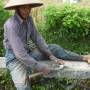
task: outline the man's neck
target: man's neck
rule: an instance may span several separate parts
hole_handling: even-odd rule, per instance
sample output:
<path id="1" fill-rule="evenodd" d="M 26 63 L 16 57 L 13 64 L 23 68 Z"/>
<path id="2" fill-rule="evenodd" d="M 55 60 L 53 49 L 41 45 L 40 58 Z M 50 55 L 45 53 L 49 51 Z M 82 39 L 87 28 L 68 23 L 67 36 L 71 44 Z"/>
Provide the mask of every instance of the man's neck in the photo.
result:
<path id="1" fill-rule="evenodd" d="M 16 11 L 19 16 L 20 17 L 22 21 L 26 21 L 27 19 L 28 18 L 23 18 L 21 14 L 20 14 L 18 10 Z"/>

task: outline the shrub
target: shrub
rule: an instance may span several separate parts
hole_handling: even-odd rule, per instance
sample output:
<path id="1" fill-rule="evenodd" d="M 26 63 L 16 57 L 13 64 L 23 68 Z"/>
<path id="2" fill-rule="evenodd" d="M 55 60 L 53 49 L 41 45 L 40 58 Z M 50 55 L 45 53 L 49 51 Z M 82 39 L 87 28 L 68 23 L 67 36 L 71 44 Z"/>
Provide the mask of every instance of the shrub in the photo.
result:
<path id="1" fill-rule="evenodd" d="M 76 40 L 83 38 L 85 38 L 89 36 L 90 32 L 90 9 L 88 8 L 84 8 L 74 5 L 76 6 L 69 5 L 57 6 L 59 5 L 54 6 L 56 5 L 51 5 L 49 6 L 45 9 L 43 13 L 45 18 L 44 18 L 43 22 L 44 20 L 43 25 L 45 27 L 42 27 L 44 28 L 40 27 L 41 28 L 45 30 L 41 30 L 44 34 L 47 40 L 50 38 L 51 39 L 55 41 L 55 40 L 59 41 L 57 40 L 62 37 Z M 40 25 L 42 26 L 42 24 Z"/>
<path id="2" fill-rule="evenodd" d="M 13 88 L 15 88 L 11 78 L 10 73 L 7 69 L 0 69 L 0 90 L 16 90 Z"/>
<path id="3" fill-rule="evenodd" d="M 4 52 L 3 43 L 3 33 L 4 29 L 3 31 L 3 26 L 5 22 L 10 15 L 10 13 L 9 12 L 4 10 L 3 7 L 4 5 L 2 0 L 0 0 L 0 56 L 3 56 Z"/>

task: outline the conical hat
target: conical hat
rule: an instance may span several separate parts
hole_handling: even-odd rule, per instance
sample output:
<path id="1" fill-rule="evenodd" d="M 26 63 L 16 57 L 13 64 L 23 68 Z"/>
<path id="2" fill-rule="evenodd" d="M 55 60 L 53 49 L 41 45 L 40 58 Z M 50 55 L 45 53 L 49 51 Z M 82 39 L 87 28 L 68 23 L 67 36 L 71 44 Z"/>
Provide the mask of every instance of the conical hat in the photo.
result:
<path id="1" fill-rule="evenodd" d="M 33 9 L 33 7 L 37 7 L 43 5 L 43 3 L 41 1 L 37 0 L 9 0 L 9 2 L 5 5 L 4 9 L 10 10 L 14 9 L 18 6 L 26 5 L 30 5 Z"/>

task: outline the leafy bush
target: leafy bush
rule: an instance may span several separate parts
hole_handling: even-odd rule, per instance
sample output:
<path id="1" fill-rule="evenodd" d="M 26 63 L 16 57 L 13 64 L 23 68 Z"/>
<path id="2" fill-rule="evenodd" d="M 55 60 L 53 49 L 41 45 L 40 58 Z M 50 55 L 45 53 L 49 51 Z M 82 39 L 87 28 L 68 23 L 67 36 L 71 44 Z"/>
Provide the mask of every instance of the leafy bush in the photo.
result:
<path id="1" fill-rule="evenodd" d="M 3 33 L 4 29 L 3 31 L 3 26 L 5 22 L 10 15 L 10 13 L 9 12 L 4 10 L 3 7 L 4 5 L 2 0 L 0 0 L 0 56 L 3 56 L 4 51 L 3 46 Z"/>
<path id="2" fill-rule="evenodd" d="M 44 21 L 43 24 L 44 27 L 43 28 L 41 27 L 43 29 L 45 29 L 41 32 L 45 33 L 45 36 L 48 40 L 51 36 L 54 41 L 57 40 L 57 42 L 59 38 L 63 37 L 71 39 L 78 40 L 80 38 L 85 38 L 89 36 L 90 32 L 90 8 L 84 8 L 77 6 L 67 5 L 59 6 L 51 5 L 47 7 L 44 12 L 44 17 L 45 17 L 43 21 Z M 42 26 L 42 24 L 40 25 Z"/>
<path id="3" fill-rule="evenodd" d="M 11 77 L 8 70 L 6 69 L 0 69 L 0 90 L 15 90 L 14 84 L 13 83 L 11 79 Z"/>

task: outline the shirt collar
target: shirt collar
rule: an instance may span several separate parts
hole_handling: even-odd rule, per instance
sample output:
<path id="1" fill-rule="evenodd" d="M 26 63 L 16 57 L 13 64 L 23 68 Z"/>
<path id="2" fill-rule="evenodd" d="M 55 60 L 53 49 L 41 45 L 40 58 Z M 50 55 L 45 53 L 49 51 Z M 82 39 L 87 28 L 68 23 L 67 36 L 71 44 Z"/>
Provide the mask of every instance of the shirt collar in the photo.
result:
<path id="1" fill-rule="evenodd" d="M 17 14 L 19 13 L 15 12 L 15 16 L 21 26 L 21 24 L 25 21 Z M 29 20 L 29 18 L 27 18 L 26 22 L 30 21 Z"/>

